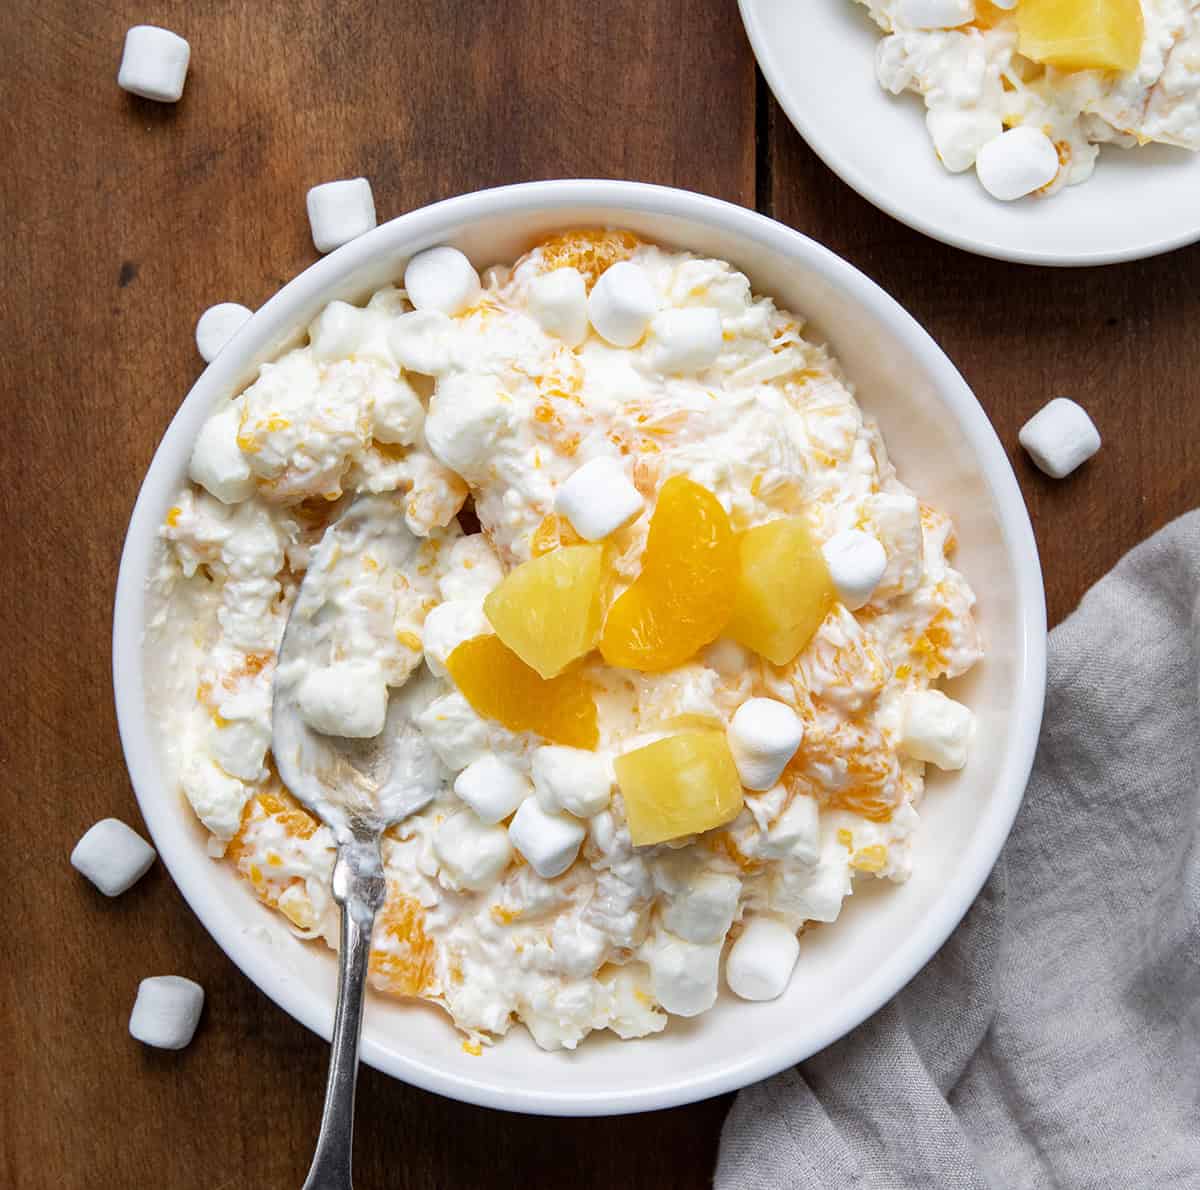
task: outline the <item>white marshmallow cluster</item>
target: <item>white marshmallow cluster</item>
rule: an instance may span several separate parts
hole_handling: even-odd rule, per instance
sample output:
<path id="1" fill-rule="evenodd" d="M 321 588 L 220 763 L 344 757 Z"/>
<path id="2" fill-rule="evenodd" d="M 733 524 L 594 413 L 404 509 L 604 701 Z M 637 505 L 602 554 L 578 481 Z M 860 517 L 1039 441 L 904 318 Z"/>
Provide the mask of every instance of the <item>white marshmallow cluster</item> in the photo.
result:
<path id="1" fill-rule="evenodd" d="M 546 745 L 535 750 L 532 757 L 531 773 L 537 801 L 545 811 L 552 814 L 564 811 L 579 818 L 589 818 L 603 811 L 609 805 L 614 778 L 608 759 L 593 752 L 557 745 Z"/>
<path id="2" fill-rule="evenodd" d="M 1030 194 L 1048 185 L 1057 175 L 1060 164 L 1055 144 L 1039 129 L 1024 125 L 1007 130 L 986 143 L 979 149 L 975 164 L 979 181 L 991 196 L 1002 201 L 1012 201 Z"/>
<path id="3" fill-rule="evenodd" d="M 350 739 L 374 738 L 384 729 L 388 704 L 388 690 L 382 668 L 375 662 L 367 660 L 347 660 L 312 669 L 301 681 L 297 691 L 298 708 L 306 723 L 314 730 L 322 734 Z"/>
<path id="4" fill-rule="evenodd" d="M 156 852 L 143 838 L 123 822 L 113 818 L 107 818 L 96 823 L 82 836 L 71 853 L 70 861 L 73 867 L 87 878 L 106 896 L 115 897 L 125 892 L 147 872 L 156 858 Z"/>
<path id="5" fill-rule="evenodd" d="M 244 306 L 237 303 L 228 302 L 215 305 L 204 311 L 196 323 L 195 340 L 199 353 L 206 362 L 212 362 L 230 340 L 252 316 L 252 312 Z"/>
<path id="6" fill-rule="evenodd" d="M 239 429 L 239 410 L 230 403 L 206 421 L 198 434 L 189 463 L 189 479 L 204 488 L 219 501 L 226 504 L 234 504 L 247 499 L 254 493 L 255 487 L 253 475 L 249 463 L 237 444 Z"/>
<path id="7" fill-rule="evenodd" d="M 170 31 L 156 26 L 140 25 L 127 30 L 118 76 L 118 85 L 126 91 L 144 98 L 165 103 L 177 102 L 182 96 L 190 58 L 190 45 L 185 39 Z"/>
<path id="8" fill-rule="evenodd" d="M 933 764 L 944 770 L 960 770 L 966 765 L 970 739 L 973 732 L 974 717 L 970 709 L 937 690 L 909 691 L 903 699 L 903 717 L 899 750 L 912 758 Z"/>
<path id="9" fill-rule="evenodd" d="M 193 1038 L 204 1003 L 204 989 L 198 984 L 181 976 L 160 976 L 143 979 L 140 983 L 129 1023 L 130 1034 L 140 1042 L 158 1048 L 176 1050 L 185 1048 Z"/>
<path id="10" fill-rule="evenodd" d="M 743 703 L 733 715 L 727 731 L 728 740 L 743 786 L 754 791 L 767 791 L 774 786 L 803 739 L 803 723 L 792 709 L 780 701 L 766 698 L 752 698 Z"/>
<path id="11" fill-rule="evenodd" d="M 598 541 L 607 537 L 636 516 L 644 506 L 643 498 L 629 478 L 624 466 L 618 459 L 606 456 L 592 459 L 581 466 L 562 484 L 556 496 L 555 505 L 556 511 L 567 518 L 577 533 L 587 541 Z"/>
<path id="12" fill-rule="evenodd" d="M 459 250 L 448 246 L 439 246 L 419 253 L 410 260 L 404 273 L 404 287 L 414 308 L 421 311 L 433 310 L 449 316 L 460 314 L 477 300 L 481 292 L 480 278 L 469 259 Z"/>
<path id="13" fill-rule="evenodd" d="M 529 283 L 528 306 L 531 315 L 547 333 L 555 336 L 571 347 L 579 346 L 588 334 L 588 297 L 584 278 L 576 269 L 565 266 L 537 276 Z"/>
<path id="14" fill-rule="evenodd" d="M 776 999 L 786 988 L 799 955 L 799 943 L 795 933 L 778 921 L 764 917 L 755 917 L 747 922 L 741 934 L 731 947 L 726 959 L 725 976 L 730 990 L 743 999 L 751 1001 L 764 1001 Z"/>
<path id="15" fill-rule="evenodd" d="M 548 812 L 543 809 L 536 797 L 530 797 L 521 803 L 508 828 L 511 843 L 542 878 L 551 879 L 565 872 L 574 861 L 586 834 L 586 828 L 575 818 Z"/>
<path id="16" fill-rule="evenodd" d="M 632 347 L 641 340 L 658 308 L 657 297 L 649 278 L 643 269 L 629 261 L 620 261 L 607 268 L 594 285 L 588 299 L 588 315 L 593 328 L 607 342 L 616 347 Z"/>
<path id="17" fill-rule="evenodd" d="M 841 602 L 851 611 L 858 610 L 868 602 L 883 577 L 887 567 L 887 555 L 881 542 L 872 534 L 856 529 L 836 533 L 822 548 L 823 556 Z"/>
<path id="18" fill-rule="evenodd" d="M 453 323 L 446 314 L 435 310 L 415 310 L 405 313 L 393 320 L 388 336 L 389 345 L 396 361 L 406 370 L 427 376 L 439 376 L 450 368 L 453 349 Z"/>
<path id="19" fill-rule="evenodd" d="M 370 183 L 365 177 L 323 183 L 310 189 L 307 194 L 307 208 L 314 245 L 319 253 L 327 253 L 347 243 L 375 227 L 377 223 L 376 211 Z"/>
<path id="20" fill-rule="evenodd" d="M 465 809 L 440 823 L 434 838 L 433 848 L 444 872 L 459 889 L 481 891 L 491 886 L 512 860 L 512 848 L 507 831 L 503 827 L 483 822 L 471 809 Z"/>
<path id="21" fill-rule="evenodd" d="M 456 777 L 453 788 L 455 792 L 475 813 L 481 821 L 489 825 L 497 823 L 511 815 L 532 792 L 531 783 L 523 773 L 493 754 L 489 753 L 472 762 Z"/>
<path id="22" fill-rule="evenodd" d="M 718 358 L 723 342 L 720 314 L 716 309 L 705 307 L 689 307 L 662 311 L 653 318 L 651 325 L 654 364 L 659 370 L 667 374 L 695 374 L 707 368 Z"/>
<path id="23" fill-rule="evenodd" d="M 1095 425 L 1085 410 L 1075 402 L 1066 398 L 1056 398 L 1045 406 L 1020 429 L 1019 436 L 1020 443 L 1043 472 L 1055 478 L 1064 478 L 1098 451 L 1101 444 L 1101 437 Z"/>
<path id="24" fill-rule="evenodd" d="M 897 7 L 897 19 L 900 24 L 915 29 L 930 29 L 953 28 L 969 23 L 976 15 L 975 0 L 899 0 Z"/>

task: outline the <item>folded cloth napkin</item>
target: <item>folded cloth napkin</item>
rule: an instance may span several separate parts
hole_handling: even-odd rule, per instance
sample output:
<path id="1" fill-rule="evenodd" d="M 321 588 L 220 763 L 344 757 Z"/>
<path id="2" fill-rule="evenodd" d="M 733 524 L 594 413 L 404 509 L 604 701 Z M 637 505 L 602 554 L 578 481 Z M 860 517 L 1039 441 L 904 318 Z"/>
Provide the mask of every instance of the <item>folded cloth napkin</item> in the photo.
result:
<path id="1" fill-rule="evenodd" d="M 1199 510 L 1177 520 L 1125 557 L 1051 636 L 1045 719 L 1029 789 L 1000 862 L 967 917 L 929 965 L 883 1009 L 844 1039 L 797 1067 L 740 1093 L 724 1126 L 715 1190 L 948 1188 L 1134 1190 L 1200 1187 L 1200 522 Z"/>

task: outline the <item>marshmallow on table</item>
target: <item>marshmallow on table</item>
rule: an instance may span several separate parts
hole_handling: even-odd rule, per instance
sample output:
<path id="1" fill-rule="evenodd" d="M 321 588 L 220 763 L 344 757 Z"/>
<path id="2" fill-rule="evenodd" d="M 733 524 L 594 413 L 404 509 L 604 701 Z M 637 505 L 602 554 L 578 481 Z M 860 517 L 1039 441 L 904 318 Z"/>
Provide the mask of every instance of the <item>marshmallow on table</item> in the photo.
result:
<path id="1" fill-rule="evenodd" d="M 608 268 L 595 283 L 588 299 L 588 316 L 592 326 L 604 341 L 618 347 L 632 347 L 641 339 L 658 307 L 657 297 L 650 279 L 641 267 L 629 261 L 619 261 Z"/>
<path id="2" fill-rule="evenodd" d="M 975 0 L 899 0 L 897 11 L 898 24 L 917 29 L 952 28 L 966 24 L 974 19 L 976 14 Z"/>
<path id="3" fill-rule="evenodd" d="M 971 710 L 936 689 L 908 692 L 903 699 L 903 718 L 899 750 L 908 757 L 934 764 L 943 770 L 958 770 L 965 766 L 974 720 Z"/>
<path id="4" fill-rule="evenodd" d="M 579 346 L 588 334 L 588 309 L 586 284 L 582 275 L 575 268 L 563 267 L 537 276 L 529 283 L 528 302 L 530 313 L 546 332 L 555 336 L 571 347 Z"/>
<path id="5" fill-rule="evenodd" d="M 695 944 L 669 935 L 661 935 L 652 949 L 649 958 L 653 996 L 667 1012 L 684 1017 L 694 1016 L 710 1009 L 717 999 L 720 955 L 722 948 L 720 943 L 708 945 Z"/>
<path id="6" fill-rule="evenodd" d="M 319 253 L 327 253 L 343 245 L 377 226 L 376 212 L 370 183 L 365 177 L 322 183 L 310 189 L 307 194 L 307 208 L 314 244 Z"/>
<path id="7" fill-rule="evenodd" d="M 123 822 L 113 818 L 107 818 L 96 823 L 82 836 L 71 853 L 70 861 L 73 867 L 85 876 L 106 896 L 114 897 L 126 891 L 146 873 L 156 858 L 156 852 L 144 839 Z"/>
<path id="8" fill-rule="evenodd" d="M 118 77 L 118 85 L 126 91 L 147 99 L 169 103 L 177 102 L 182 95 L 190 58 L 190 44 L 183 38 L 163 28 L 142 24 L 127 30 Z"/>
<path id="9" fill-rule="evenodd" d="M 255 490 L 254 478 L 249 463 L 237 443 L 240 420 L 239 409 L 230 403 L 210 417 L 201 429 L 193 448 L 189 463 L 189 477 L 223 504 L 234 504 L 249 498 Z"/>
<path id="10" fill-rule="evenodd" d="M 719 355 L 723 342 L 720 314 L 716 309 L 703 307 L 663 310 L 653 318 L 651 325 L 655 366 L 667 374 L 683 374 L 700 372 L 711 365 Z"/>
<path id="11" fill-rule="evenodd" d="M 415 310 L 403 314 L 394 320 L 388 333 L 389 346 L 398 363 L 406 370 L 429 376 L 439 376 L 449 369 L 452 351 L 453 323 L 446 314 L 433 310 Z"/>
<path id="12" fill-rule="evenodd" d="M 1000 134 L 980 147 L 975 163 L 977 175 L 985 190 L 995 198 L 1004 201 L 1013 201 L 1043 188 L 1055 180 L 1060 166 L 1057 149 L 1052 141 L 1039 129 L 1029 126 L 1018 126 Z"/>
<path id="13" fill-rule="evenodd" d="M 409 300 L 416 310 L 434 310 L 450 316 L 461 313 L 476 301 L 481 291 L 479 276 L 468 258 L 460 250 L 442 245 L 419 253 L 410 260 L 405 270 L 404 287 Z"/>
<path id="14" fill-rule="evenodd" d="M 614 776 L 607 759 L 594 753 L 565 746 L 549 745 L 538 748 L 533 754 L 531 768 L 533 784 L 539 805 L 548 813 L 567 812 L 579 818 L 590 818 L 605 809 L 610 801 Z"/>
<path id="15" fill-rule="evenodd" d="M 488 754 L 474 761 L 459 773 L 454 783 L 454 791 L 475 813 L 481 821 L 489 825 L 497 823 L 511 815 L 532 792 L 531 783 L 523 773 L 493 754 Z"/>
<path id="16" fill-rule="evenodd" d="M 741 934 L 731 947 L 726 959 L 725 974 L 727 985 L 739 997 L 752 1001 L 764 1001 L 776 999 L 786 989 L 799 954 L 799 944 L 795 933 L 779 922 L 769 918 L 755 917 L 747 922 Z"/>
<path id="17" fill-rule="evenodd" d="M 777 782 L 783 770 L 798 748 L 803 738 L 803 723 L 797 714 L 784 703 L 769 698 L 752 698 L 742 704 L 731 718 L 727 735 L 742 785 L 754 791 L 770 790 Z"/>
<path id="18" fill-rule="evenodd" d="M 180 976 L 161 976 L 144 979 L 140 982 L 128 1029 L 132 1036 L 145 1044 L 164 1049 L 179 1050 L 188 1045 L 194 1036 L 204 1002 L 204 990 L 199 984 Z"/>
<path id="19" fill-rule="evenodd" d="M 220 303 L 205 310 L 198 320 L 195 329 L 195 340 L 199 353 L 206 362 L 211 362 L 252 315 L 249 309 L 237 303 Z"/>
<path id="20" fill-rule="evenodd" d="M 947 107 L 930 109 L 926 115 L 927 128 L 942 163 L 950 172 L 959 173 L 973 167 L 981 148 L 1004 132 L 1001 118 L 992 111 Z"/>
<path id="21" fill-rule="evenodd" d="M 841 602 L 851 611 L 858 610 L 868 602 L 887 569 L 887 555 L 881 542 L 872 534 L 859 530 L 848 530 L 835 534 L 822 548 L 823 557 Z"/>
<path id="22" fill-rule="evenodd" d="M 1022 427 L 1019 433 L 1019 441 L 1042 471 L 1055 478 L 1063 478 L 1096 453 L 1101 445 L 1099 432 L 1086 411 L 1076 403 L 1066 398 L 1056 398 L 1050 402 Z"/>
<path id="23" fill-rule="evenodd" d="M 562 815 L 547 813 L 540 805 L 536 797 L 529 797 L 520 805 L 508 829 L 511 842 L 539 875 L 549 880 L 565 872 L 574 861 L 586 834 L 586 828 L 576 819 Z"/>
<path id="24" fill-rule="evenodd" d="M 382 668 L 374 662 L 363 660 L 338 661 L 324 667 L 314 669 L 303 678 L 297 691 L 297 701 L 301 715 L 311 728 L 322 734 L 351 739 L 374 738 L 384 729 L 388 704 L 388 690 Z"/>
<path id="25" fill-rule="evenodd" d="M 695 944 L 712 944 L 721 942 L 730 928 L 736 911 L 742 882 L 733 876 L 711 873 L 699 875 L 670 899 L 663 913 L 663 925 L 670 933 Z"/>
<path id="26" fill-rule="evenodd" d="M 643 508 L 643 498 L 630 480 L 622 463 L 615 457 L 599 457 L 582 464 L 560 487 L 555 500 L 556 511 L 567 517 L 575 531 L 588 542 L 602 540 L 637 515 Z"/>
<path id="27" fill-rule="evenodd" d="M 468 808 L 446 819 L 438 826 L 433 843 L 434 851 L 444 871 L 459 888 L 476 891 L 490 887 L 512 860 L 512 849 L 507 830 L 502 827 L 485 823 Z"/>

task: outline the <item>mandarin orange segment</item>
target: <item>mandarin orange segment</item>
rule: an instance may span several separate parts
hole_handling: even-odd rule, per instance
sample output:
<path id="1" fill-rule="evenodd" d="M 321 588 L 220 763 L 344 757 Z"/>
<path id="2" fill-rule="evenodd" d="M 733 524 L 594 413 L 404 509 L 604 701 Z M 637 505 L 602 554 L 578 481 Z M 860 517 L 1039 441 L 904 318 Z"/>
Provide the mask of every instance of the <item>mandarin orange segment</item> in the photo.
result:
<path id="1" fill-rule="evenodd" d="M 394 885 L 389 883 L 386 902 L 381 912 L 369 961 L 369 968 L 375 982 L 391 994 L 401 996 L 418 996 L 433 982 L 436 948 L 424 930 L 424 910 L 416 899 L 398 891 Z"/>
<path id="2" fill-rule="evenodd" d="M 614 762 L 615 774 L 624 802 L 633 844 L 646 845 L 704 832 L 734 819 L 743 807 L 743 791 L 733 756 L 723 731 L 702 730 L 681 732 L 621 755 Z"/>
<path id="3" fill-rule="evenodd" d="M 589 290 L 602 273 L 614 263 L 629 258 L 641 242 L 632 232 L 608 229 L 573 229 L 552 236 L 541 244 L 542 263 L 545 271 L 572 266 L 583 275 Z"/>
<path id="4" fill-rule="evenodd" d="M 593 751 L 598 742 L 597 710 L 590 685 L 576 669 L 547 680 L 526 664 L 496 636 L 480 636 L 464 641 L 446 658 L 447 669 L 463 695 L 478 714 L 497 721 L 514 732 L 531 731 L 552 742 Z"/>
<path id="5" fill-rule="evenodd" d="M 1022 0 L 1016 11 L 1020 53 L 1032 60 L 1066 70 L 1100 69 L 1130 71 L 1138 65 L 1145 31 L 1141 0 Z"/>
<path id="6" fill-rule="evenodd" d="M 736 586 L 737 550 L 729 519 L 717 498 L 708 490 L 683 476 L 674 476 L 663 485 L 652 516 L 639 577 L 610 607 L 600 641 L 601 654 L 610 665 L 649 672 L 665 670 L 681 664 L 720 635 L 732 612 Z"/>
<path id="7" fill-rule="evenodd" d="M 530 548 L 531 556 L 537 558 L 561 547 L 584 544 L 584 540 L 575 531 L 568 520 L 552 512 L 542 520 L 532 535 Z"/>
<path id="8" fill-rule="evenodd" d="M 738 535 L 739 568 L 734 609 L 726 630 L 728 636 L 777 665 L 789 664 L 807 644 L 836 600 L 836 592 L 820 550 L 814 543 L 803 518 L 776 519 Z"/>
<path id="9" fill-rule="evenodd" d="M 560 548 L 515 567 L 484 600 L 484 612 L 502 642 L 545 680 L 553 677 L 594 648 L 599 635 L 603 611 L 604 545 L 579 545 Z"/>

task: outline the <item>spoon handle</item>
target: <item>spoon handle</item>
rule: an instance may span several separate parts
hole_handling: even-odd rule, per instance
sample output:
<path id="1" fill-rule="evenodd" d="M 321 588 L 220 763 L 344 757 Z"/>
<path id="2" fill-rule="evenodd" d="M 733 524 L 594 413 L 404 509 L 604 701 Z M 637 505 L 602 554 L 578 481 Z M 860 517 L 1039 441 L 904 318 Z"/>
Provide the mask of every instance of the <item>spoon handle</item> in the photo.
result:
<path id="1" fill-rule="evenodd" d="M 303 1190 L 352 1190 L 351 1176 L 355 1091 L 366 978 L 375 916 L 387 892 L 376 838 L 353 837 L 340 843 L 332 877 L 334 898 L 342 907 L 339 956 L 339 987 L 324 1108 L 315 1153 Z"/>

